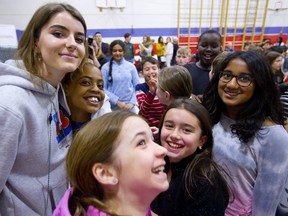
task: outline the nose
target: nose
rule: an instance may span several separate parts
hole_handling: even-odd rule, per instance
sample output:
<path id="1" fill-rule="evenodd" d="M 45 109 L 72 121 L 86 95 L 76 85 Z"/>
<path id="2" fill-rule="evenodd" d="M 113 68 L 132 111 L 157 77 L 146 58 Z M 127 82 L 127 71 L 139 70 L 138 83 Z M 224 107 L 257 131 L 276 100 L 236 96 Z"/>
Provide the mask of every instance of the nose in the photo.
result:
<path id="1" fill-rule="evenodd" d="M 67 37 L 66 43 L 66 47 L 69 49 L 75 49 L 77 44 L 75 40 L 74 35 L 69 35 L 71 36 Z"/>
<path id="2" fill-rule="evenodd" d="M 92 87 L 91 90 L 97 92 L 100 90 L 97 84 L 98 83 L 94 83 L 93 85 L 92 83 Z"/>
<path id="3" fill-rule="evenodd" d="M 174 129 L 170 135 L 171 139 L 176 140 L 180 139 L 180 137 L 178 129 Z"/>
<path id="4" fill-rule="evenodd" d="M 232 78 L 226 85 L 230 87 L 237 87 L 240 85 L 238 85 L 236 77 L 232 77 Z"/>
<path id="5" fill-rule="evenodd" d="M 211 51 L 212 49 L 213 48 L 209 45 L 208 45 L 206 50 L 207 50 Z"/>
<path id="6" fill-rule="evenodd" d="M 154 145 L 156 150 L 156 154 L 160 157 L 165 157 L 166 156 L 168 151 L 167 150 L 167 149 L 160 145 L 154 142 Z"/>

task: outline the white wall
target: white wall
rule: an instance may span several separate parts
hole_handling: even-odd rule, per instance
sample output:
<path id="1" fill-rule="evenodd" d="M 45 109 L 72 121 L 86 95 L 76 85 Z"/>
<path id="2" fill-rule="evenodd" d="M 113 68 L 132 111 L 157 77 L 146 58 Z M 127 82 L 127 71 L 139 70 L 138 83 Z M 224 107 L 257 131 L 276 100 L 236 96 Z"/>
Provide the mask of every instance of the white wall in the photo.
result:
<path id="1" fill-rule="evenodd" d="M 121 11 L 118 9 L 105 9 L 101 12 L 96 6 L 96 0 L 68 0 L 66 1 L 56 1 L 59 2 L 66 2 L 76 7 L 83 15 L 86 21 L 88 29 L 96 30 L 99 29 L 116 29 L 121 28 L 129 30 L 133 33 L 133 29 L 144 28 L 176 28 L 177 24 L 177 0 L 126 0 L 126 8 Z M 24 30 L 34 12 L 38 7 L 47 2 L 44 0 L 0 0 L 0 24 L 14 24 L 18 30 Z M 159 35 L 161 35 L 161 31 L 159 31 Z"/>
<path id="2" fill-rule="evenodd" d="M 110 41 L 115 37 L 122 38 L 125 32 L 131 32 L 133 36 L 132 42 L 137 42 L 141 41 L 141 37 L 147 32 L 156 40 L 160 35 L 164 36 L 175 36 L 177 33 L 177 16 L 178 0 L 126 0 L 126 8 L 121 11 L 118 9 L 104 9 L 101 13 L 96 6 L 96 0 L 66 0 L 65 2 L 75 6 L 81 12 L 85 19 L 89 30 L 89 34 L 93 33 L 97 30 L 100 30 L 106 40 Z M 15 25 L 16 29 L 22 31 L 24 30 L 32 15 L 36 9 L 48 1 L 42 0 L 0 0 L 0 24 L 11 24 Z M 275 26 L 288 31 L 288 17 L 287 4 L 288 0 L 270 0 L 269 10 L 266 22 L 266 26 Z M 210 13 L 210 8 L 212 0 L 203 0 L 202 27 L 209 27 Z M 192 7 L 193 9 L 191 27 L 198 28 L 199 22 L 200 0 L 192 0 Z M 220 18 L 220 11 L 223 0 L 214 0 L 213 21 L 213 26 L 218 27 Z M 236 4 L 237 0 L 230 0 L 228 23 L 233 29 L 234 22 L 232 17 L 235 13 Z M 279 1 L 283 3 L 284 8 L 279 10 L 273 10 L 274 4 Z M 189 8 L 189 0 L 181 0 L 181 8 Z M 240 3 L 242 8 L 242 18 L 245 11 L 245 6 L 246 0 L 241 0 Z M 239 18 L 237 26 L 241 26 L 243 19 Z M 188 28 L 187 19 L 185 24 L 179 25 L 184 28 Z M 261 28 L 261 22 L 257 22 L 257 26 Z M 260 1 L 261 7 L 263 7 L 263 1 Z M 186 14 L 182 9 L 182 16 Z"/>

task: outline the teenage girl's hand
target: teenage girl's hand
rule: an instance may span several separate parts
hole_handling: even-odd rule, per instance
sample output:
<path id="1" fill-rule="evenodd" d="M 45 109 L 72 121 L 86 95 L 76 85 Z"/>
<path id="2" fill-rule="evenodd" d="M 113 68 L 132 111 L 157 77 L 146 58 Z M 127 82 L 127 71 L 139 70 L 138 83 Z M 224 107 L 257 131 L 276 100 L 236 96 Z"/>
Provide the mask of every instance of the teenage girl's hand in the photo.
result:
<path id="1" fill-rule="evenodd" d="M 116 104 L 120 109 L 125 109 L 123 108 L 127 105 L 123 102 L 119 101 L 118 100 Z"/>
<path id="2" fill-rule="evenodd" d="M 128 103 L 128 105 L 127 103 L 123 109 L 128 111 L 132 109 L 134 106 L 134 104 L 130 103 Z"/>

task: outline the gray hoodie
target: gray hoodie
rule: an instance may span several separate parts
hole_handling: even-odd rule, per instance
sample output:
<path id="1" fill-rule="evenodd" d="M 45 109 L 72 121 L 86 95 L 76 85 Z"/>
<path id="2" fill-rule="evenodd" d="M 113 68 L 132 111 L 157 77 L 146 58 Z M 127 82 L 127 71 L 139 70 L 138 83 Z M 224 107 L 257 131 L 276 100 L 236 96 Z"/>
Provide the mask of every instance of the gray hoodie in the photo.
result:
<path id="1" fill-rule="evenodd" d="M 0 63 L 0 171 L 0 215 L 6 216 L 35 215 L 52 215 L 52 209 L 59 201 L 67 189 L 68 183 L 66 176 L 64 160 L 70 143 L 72 138 L 72 133 L 68 133 L 64 136 L 64 127 L 67 125 L 62 125 L 59 115 L 58 94 L 62 89 L 59 85 L 56 89 L 48 83 L 36 77 L 31 82 L 31 74 L 16 67 L 16 62 L 10 62 L 11 65 Z M 66 108 L 67 104 L 61 104 Z"/>

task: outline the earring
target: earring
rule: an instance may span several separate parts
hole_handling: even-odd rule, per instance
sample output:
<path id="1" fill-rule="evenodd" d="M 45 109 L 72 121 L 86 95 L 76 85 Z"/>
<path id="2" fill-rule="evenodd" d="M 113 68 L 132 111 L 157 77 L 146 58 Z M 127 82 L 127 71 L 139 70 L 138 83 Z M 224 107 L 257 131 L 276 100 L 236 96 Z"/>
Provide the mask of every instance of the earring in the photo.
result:
<path id="1" fill-rule="evenodd" d="M 35 53 L 35 56 L 38 62 L 41 62 L 42 60 L 42 58 L 41 53 Z"/>
<path id="2" fill-rule="evenodd" d="M 199 146 L 199 150 L 202 150 L 202 146 Z"/>
<path id="3" fill-rule="evenodd" d="M 117 178 L 113 178 L 112 181 L 113 184 L 117 184 L 119 180 Z"/>

